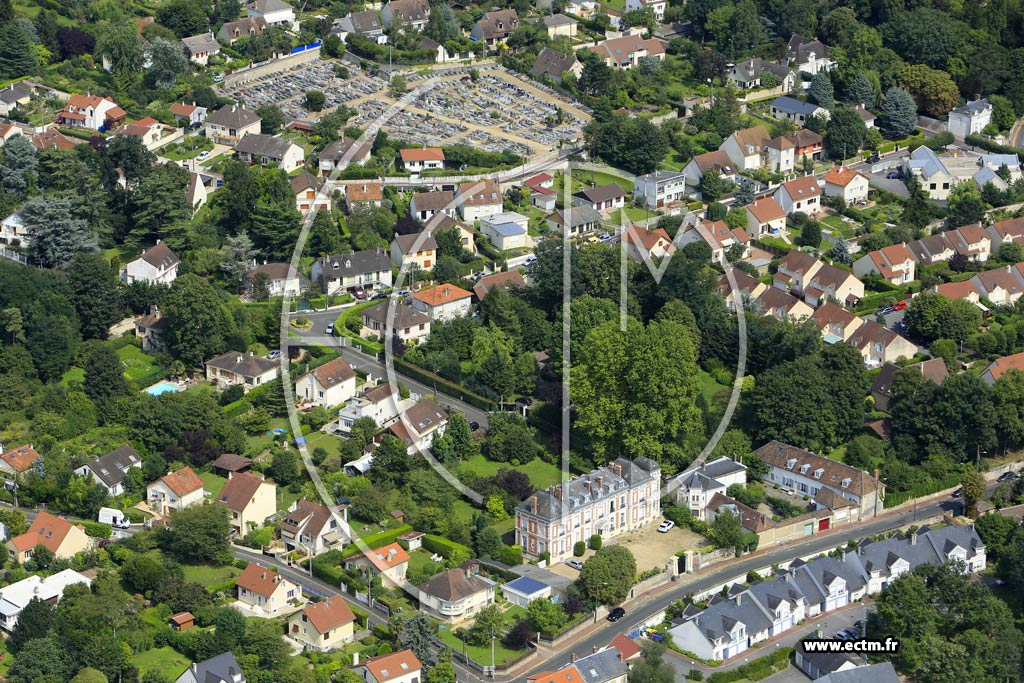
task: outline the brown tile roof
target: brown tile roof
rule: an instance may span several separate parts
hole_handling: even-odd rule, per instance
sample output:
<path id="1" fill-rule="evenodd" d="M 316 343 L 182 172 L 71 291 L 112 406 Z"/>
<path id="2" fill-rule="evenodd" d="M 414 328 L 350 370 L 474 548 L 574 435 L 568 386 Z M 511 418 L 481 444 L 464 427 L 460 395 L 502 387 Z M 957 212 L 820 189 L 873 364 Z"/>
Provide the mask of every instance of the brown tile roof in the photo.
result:
<path id="1" fill-rule="evenodd" d="M 1009 237 L 1010 239 L 1024 237 L 1024 217 L 1009 219 L 993 223 L 992 227 L 999 236 L 1004 240 Z"/>
<path id="2" fill-rule="evenodd" d="M 1013 266 L 1008 266 L 981 272 L 975 276 L 985 289 L 990 292 L 998 287 L 1003 289 L 1010 294 L 1016 294 L 1021 292 L 1021 285 L 1014 271 Z"/>
<path id="3" fill-rule="evenodd" d="M 330 510 L 322 504 L 306 500 L 298 500 L 294 511 L 289 512 L 281 524 L 282 529 L 296 535 L 302 527 L 304 533 L 312 537 L 319 536 L 332 517 Z"/>
<path id="4" fill-rule="evenodd" d="M 645 229 L 639 226 L 631 225 L 623 233 L 622 238 L 624 242 L 641 245 L 645 251 L 650 251 L 662 240 L 670 245 L 672 241 L 667 232 L 662 228 L 658 228 L 653 230 Z"/>
<path id="5" fill-rule="evenodd" d="M 859 316 L 832 302 L 826 302 L 814 312 L 810 318 L 821 330 L 832 324 L 837 324 L 845 327 L 851 324 Z"/>
<path id="6" fill-rule="evenodd" d="M 472 293 L 454 285 L 448 284 L 442 284 L 426 290 L 422 290 L 414 294 L 413 298 L 430 306 L 436 306 L 455 301 L 457 301 L 471 297 Z"/>
<path id="7" fill-rule="evenodd" d="M 458 601 L 470 596 L 487 590 L 493 587 L 493 583 L 473 573 L 467 568 L 457 567 L 436 575 L 425 583 L 419 586 L 420 590 L 427 594 L 449 602 Z"/>
<path id="8" fill-rule="evenodd" d="M 758 200 L 746 206 L 747 209 L 754 217 L 761 224 L 786 217 L 786 212 L 774 199 L 766 197 Z"/>
<path id="9" fill-rule="evenodd" d="M 356 377 L 356 373 L 345 359 L 340 356 L 318 367 L 312 371 L 312 373 L 320 385 L 326 387 L 334 385 Z"/>
<path id="10" fill-rule="evenodd" d="M 404 148 L 399 151 L 403 162 L 422 161 L 445 161 L 444 151 L 440 148 Z"/>
<path id="11" fill-rule="evenodd" d="M 49 149 L 66 150 L 75 148 L 76 144 L 56 129 L 50 129 L 32 137 L 32 143 L 37 149 L 44 150 Z"/>
<path id="12" fill-rule="evenodd" d="M 260 273 L 266 273 L 271 281 L 298 278 L 302 277 L 296 267 L 289 263 L 263 263 L 254 267 L 251 274 Z"/>
<path id="13" fill-rule="evenodd" d="M 741 151 L 747 156 L 758 153 L 772 140 L 764 126 L 759 125 L 747 129 L 735 131 L 733 134 L 735 141 L 739 144 Z"/>
<path id="14" fill-rule="evenodd" d="M 412 650 L 403 650 L 392 654 L 375 657 L 365 660 L 364 665 L 378 683 L 384 683 L 422 669 L 422 665 Z"/>
<path id="15" fill-rule="evenodd" d="M 367 400 L 372 403 L 378 403 L 381 401 L 386 400 L 393 396 L 396 392 L 389 382 L 386 382 L 363 392 Z"/>
<path id="16" fill-rule="evenodd" d="M 841 166 L 834 166 L 824 177 L 824 181 L 828 184 L 845 187 L 855 178 L 859 176 L 866 178 L 866 176 L 858 171 Z"/>
<path id="17" fill-rule="evenodd" d="M 404 412 L 405 418 L 419 434 L 425 433 L 447 421 L 448 416 L 445 410 L 431 398 L 423 398 L 413 406 Z"/>
<path id="18" fill-rule="evenodd" d="M 266 568 L 254 563 L 249 563 L 235 582 L 237 586 L 248 590 L 256 594 L 267 598 L 271 597 L 281 583 L 288 580 L 272 568 Z"/>
<path id="19" fill-rule="evenodd" d="M 175 102 L 175 103 L 169 106 L 169 112 L 176 116 L 188 117 L 199 108 L 195 104 L 189 105 L 188 104 Z"/>
<path id="20" fill-rule="evenodd" d="M 950 299 L 970 299 L 972 294 L 980 299 L 980 293 L 972 281 L 967 280 L 962 282 L 950 283 L 945 283 L 935 286 L 934 291 Z"/>
<path id="21" fill-rule="evenodd" d="M 786 134 L 784 137 L 791 141 L 796 148 L 801 148 L 819 146 L 823 144 L 823 139 L 821 135 L 808 129 L 801 129 L 794 132 Z"/>
<path id="22" fill-rule="evenodd" d="M 745 272 L 737 269 L 733 269 L 738 291 L 749 293 L 763 285 L 761 281 Z M 733 291 L 727 275 L 723 275 L 719 278 L 717 290 L 720 295 L 727 296 Z"/>
<path id="23" fill-rule="evenodd" d="M 813 270 L 816 270 L 815 265 L 819 267 L 823 264 L 816 258 L 810 254 L 795 249 L 788 252 L 780 261 L 778 265 L 779 270 L 784 270 L 789 273 L 800 274 L 805 276 Z"/>
<path id="24" fill-rule="evenodd" d="M 714 151 L 695 156 L 693 160 L 704 174 L 713 169 L 731 176 L 735 171 L 733 164 L 724 150 L 719 149 Z"/>
<path id="25" fill-rule="evenodd" d="M 200 477 L 189 467 L 185 467 L 170 473 L 160 479 L 179 497 L 186 495 L 204 487 L 204 483 Z"/>
<path id="26" fill-rule="evenodd" d="M 707 504 L 707 508 L 717 513 L 725 506 L 735 506 L 742 524 L 749 532 L 756 533 L 775 526 L 775 522 L 753 509 L 717 491 Z"/>
<path id="27" fill-rule="evenodd" d="M 817 179 L 813 176 L 804 176 L 802 177 L 785 182 L 781 186 L 793 200 L 812 197 L 821 195 L 821 189 L 818 184 Z"/>
<path id="28" fill-rule="evenodd" d="M 21 473 L 29 469 L 41 456 L 34 449 L 31 445 L 24 445 L 19 447 L 8 450 L 0 454 L 0 459 L 10 467 L 15 473 Z"/>
<path id="29" fill-rule="evenodd" d="M 433 250 L 437 248 L 436 240 L 433 233 L 427 232 L 416 233 L 400 235 L 396 235 L 395 242 L 403 254 Z"/>
<path id="30" fill-rule="evenodd" d="M 298 193 L 306 191 L 311 189 L 319 193 L 325 183 L 325 179 L 314 175 L 304 170 L 289 180 L 293 192 Z"/>
<path id="31" fill-rule="evenodd" d="M 156 268 L 167 268 L 179 262 L 178 258 L 169 248 L 166 244 L 161 242 L 143 251 L 140 258 Z"/>
<path id="32" fill-rule="evenodd" d="M 777 287 L 769 287 L 756 299 L 765 312 L 774 312 L 774 310 L 780 308 L 788 313 L 796 306 L 803 302 L 787 292 Z"/>
<path id="33" fill-rule="evenodd" d="M 461 183 L 459 187 L 460 203 L 465 206 L 496 204 L 502 204 L 502 195 L 498 184 L 492 180 L 481 180 L 483 181 L 467 182 Z"/>
<path id="34" fill-rule="evenodd" d="M 498 287 L 515 287 L 526 288 L 525 280 L 519 270 L 514 269 L 507 271 L 501 272 L 481 277 L 473 287 L 473 292 L 479 300 L 483 300 L 489 290 Z"/>
<path id="35" fill-rule="evenodd" d="M 586 188 L 575 193 L 574 196 L 585 199 L 593 204 L 601 203 L 619 198 L 624 198 L 626 194 L 624 190 L 618 185 L 614 183 L 609 183 L 604 185 L 592 188 Z"/>
<path id="36" fill-rule="evenodd" d="M 307 619 L 320 634 L 356 621 L 352 611 L 343 599 L 337 595 L 317 603 L 307 605 L 303 611 Z"/>
<path id="37" fill-rule="evenodd" d="M 213 464 L 213 468 L 236 472 L 242 470 L 252 465 L 252 459 L 235 454 L 225 453 L 218 457 Z"/>
<path id="38" fill-rule="evenodd" d="M 883 325 L 878 323 L 873 320 L 865 320 L 852 335 L 848 341 L 853 345 L 862 350 L 875 343 L 880 343 L 884 346 L 887 347 L 899 338 L 897 334 Z"/>
<path id="39" fill-rule="evenodd" d="M 369 182 L 365 183 L 354 183 L 346 186 L 346 197 L 349 202 L 366 201 L 381 201 L 383 198 L 383 185 L 378 182 Z"/>
<path id="40" fill-rule="evenodd" d="M 863 496 L 877 490 L 882 486 L 879 481 L 867 473 L 845 464 L 813 453 L 809 451 L 774 440 L 757 449 L 754 453 L 759 459 L 767 464 L 783 469 L 799 472 L 802 464 L 810 464 L 809 475 L 819 468 L 825 470 L 819 480 L 822 484 L 841 488 L 842 480 L 851 479 L 848 489 L 854 495 Z M 792 468 L 787 468 L 787 462 L 792 459 L 797 460 Z"/>
<path id="41" fill-rule="evenodd" d="M 412 198 L 411 203 L 414 202 L 417 211 L 440 211 L 446 209 L 452 209 L 455 205 L 455 197 L 453 192 L 449 191 L 430 191 L 426 192 L 415 193 Z"/>
<path id="42" fill-rule="evenodd" d="M 622 661 L 628 661 L 641 654 L 641 647 L 633 640 L 624 634 L 617 634 L 609 644 L 609 648 L 615 648 L 619 652 Z"/>
<path id="43" fill-rule="evenodd" d="M 250 504 L 261 485 L 276 486 L 251 473 L 243 472 L 232 475 L 219 495 L 218 500 L 232 510 L 241 512 Z"/>
<path id="44" fill-rule="evenodd" d="M 415 310 L 411 305 L 395 302 L 384 301 L 361 312 L 364 318 L 386 324 L 388 320 L 389 309 L 393 308 L 392 326 L 394 330 L 400 330 L 432 322 L 429 316 L 425 313 Z"/>
<path id="45" fill-rule="evenodd" d="M 989 374 L 993 380 L 997 380 L 1005 373 L 1012 370 L 1024 371 L 1024 352 L 1021 352 L 1000 358 L 990 363 L 984 372 Z"/>
<path id="46" fill-rule="evenodd" d="M 56 554 L 73 525 L 66 520 L 55 516 L 45 511 L 40 511 L 32 523 L 27 532 L 11 539 L 11 542 L 20 553 L 30 550 L 38 545 L 42 545 Z"/>
<path id="47" fill-rule="evenodd" d="M 253 353 L 247 354 L 235 351 L 230 351 L 222 355 L 204 362 L 206 366 L 229 371 L 247 377 L 256 377 L 274 369 L 278 365 L 277 361 L 255 356 Z"/>
<path id="48" fill-rule="evenodd" d="M 190 612 L 185 611 L 174 614 L 169 617 L 169 620 L 179 626 L 184 624 L 194 622 L 194 615 Z"/>

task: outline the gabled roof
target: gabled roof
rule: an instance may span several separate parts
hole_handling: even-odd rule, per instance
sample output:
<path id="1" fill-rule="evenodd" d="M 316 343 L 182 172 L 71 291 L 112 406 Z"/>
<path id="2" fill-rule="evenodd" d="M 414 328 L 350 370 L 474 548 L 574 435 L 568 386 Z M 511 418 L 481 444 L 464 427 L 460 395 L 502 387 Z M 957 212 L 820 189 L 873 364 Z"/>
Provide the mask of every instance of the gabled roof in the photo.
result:
<path id="1" fill-rule="evenodd" d="M 736 142 L 745 156 L 749 156 L 761 153 L 762 149 L 768 144 L 771 139 L 763 125 L 759 125 L 751 128 L 735 131 L 731 136 Z"/>
<path id="2" fill-rule="evenodd" d="M 454 208 L 455 204 L 455 197 L 453 191 L 442 190 L 437 191 L 431 191 L 414 193 L 411 199 L 411 204 L 414 204 L 416 211 L 441 211 Z"/>
<path id="3" fill-rule="evenodd" d="M 181 497 L 200 489 L 204 489 L 204 483 L 200 477 L 189 467 L 185 467 L 172 472 L 159 479 L 165 484 L 177 495 Z"/>
<path id="4" fill-rule="evenodd" d="M 0 459 L 12 469 L 15 473 L 21 473 L 27 470 L 41 457 L 34 449 L 31 445 L 25 445 L 2 452 Z"/>
<path id="5" fill-rule="evenodd" d="M 89 462 L 87 466 L 94 475 L 98 479 L 109 488 L 113 487 L 122 482 L 128 469 L 141 462 L 142 458 L 130 445 L 126 444 L 119 448 Z"/>
<path id="6" fill-rule="evenodd" d="M 493 589 L 494 582 L 473 573 L 469 569 L 457 567 L 438 574 L 419 587 L 422 592 L 448 602 L 456 602 L 475 594 Z"/>
<path id="7" fill-rule="evenodd" d="M 620 656 L 623 661 L 628 661 L 640 655 L 642 651 L 640 646 L 633 640 L 624 634 L 618 634 L 609 643 L 608 648 L 617 650 Z"/>
<path id="8" fill-rule="evenodd" d="M 292 6 L 283 0 L 255 0 L 247 5 L 248 8 L 262 14 L 293 9 Z"/>
<path id="9" fill-rule="evenodd" d="M 606 683 L 619 680 L 627 674 L 628 669 L 626 663 L 621 660 L 617 651 L 610 649 L 604 649 L 593 654 L 580 658 L 574 664 L 584 683 Z"/>
<path id="10" fill-rule="evenodd" d="M 818 59 L 828 58 L 829 54 L 830 48 L 819 40 L 815 38 L 810 38 L 804 37 L 798 34 L 793 34 L 791 37 L 787 47 L 787 59 L 791 61 L 796 61 L 798 65 L 806 63 L 812 55 Z"/>
<path id="11" fill-rule="evenodd" d="M 451 302 L 466 299 L 471 297 L 472 293 L 457 286 L 449 284 L 443 284 L 425 290 L 421 290 L 413 294 L 413 298 L 430 306 L 438 306 Z"/>
<path id="12" fill-rule="evenodd" d="M 859 319 L 857 315 L 836 304 L 830 302 L 826 302 L 813 313 L 810 319 L 821 329 L 825 329 L 830 325 L 840 325 L 844 327 L 848 327 Z"/>
<path id="13" fill-rule="evenodd" d="M 667 251 L 674 251 L 672 240 L 663 228 L 649 229 L 645 229 L 639 226 L 631 225 L 622 233 L 622 241 L 629 244 L 633 244 L 641 246 L 644 251 L 650 252 L 659 242 L 663 242 L 667 244 Z"/>
<path id="14" fill-rule="evenodd" d="M 365 182 L 361 183 L 353 183 L 346 186 L 346 196 L 348 203 L 366 201 L 368 202 L 379 201 L 383 200 L 383 185 L 379 182 Z"/>
<path id="15" fill-rule="evenodd" d="M 265 485 L 277 488 L 275 484 L 268 482 L 253 474 L 246 472 L 240 472 L 231 476 L 220 493 L 217 500 L 233 511 L 241 512 L 251 503 L 260 487 Z"/>
<path id="16" fill-rule="evenodd" d="M 51 128 L 41 133 L 37 134 L 32 137 L 32 142 L 35 147 L 40 150 L 52 149 L 63 150 L 72 149 L 77 145 L 55 128 Z"/>
<path id="17" fill-rule="evenodd" d="M 645 39 L 638 35 L 633 34 L 605 40 L 590 48 L 601 56 L 620 64 L 629 63 L 629 56 L 638 52 L 645 51 L 652 56 L 664 54 L 667 45 L 666 41 L 657 38 Z"/>
<path id="18" fill-rule="evenodd" d="M 233 472 L 237 472 L 246 469 L 252 465 L 253 460 L 236 454 L 226 453 L 218 457 L 213 464 L 213 468 Z"/>
<path id="19" fill-rule="evenodd" d="M 39 511 L 26 533 L 14 537 L 10 541 L 19 552 L 24 552 L 32 549 L 38 545 L 42 545 L 52 552 L 56 553 L 72 528 L 72 524 L 65 519 L 53 515 L 45 511 Z"/>
<path id="20" fill-rule="evenodd" d="M 891 662 L 887 661 L 840 671 L 835 671 L 815 680 L 813 683 L 900 683 L 901 679 Z"/>
<path id="21" fill-rule="evenodd" d="M 221 47 L 217 40 L 216 40 L 211 32 L 182 38 L 181 41 L 192 55 L 203 53 L 211 53 L 219 51 Z"/>
<path id="22" fill-rule="evenodd" d="M 318 537 L 332 518 L 331 511 L 323 504 L 303 499 L 297 502 L 294 510 L 290 511 L 281 523 L 281 529 L 295 535 L 301 531 L 311 537 Z"/>
<path id="23" fill-rule="evenodd" d="M 698 167 L 702 173 L 706 173 L 713 169 L 721 174 L 732 175 L 735 173 L 735 169 L 725 150 L 721 149 L 695 156 L 692 160 Z"/>
<path id="24" fill-rule="evenodd" d="M 801 148 L 819 146 L 823 144 L 823 139 L 821 135 L 815 132 L 805 128 L 783 135 L 787 140 L 791 141 L 796 148 Z"/>
<path id="25" fill-rule="evenodd" d="M 407 552 L 396 542 L 379 548 L 370 550 L 369 553 L 361 553 L 360 556 L 365 558 L 380 571 L 384 571 L 408 562 L 410 558 Z"/>
<path id="26" fill-rule="evenodd" d="M 564 210 L 557 210 L 547 215 L 545 219 L 563 227 L 566 223 L 566 214 L 568 214 L 568 220 L 570 229 L 575 229 L 588 225 L 598 223 L 602 220 L 602 216 L 592 206 L 586 205 L 569 207 Z"/>
<path id="27" fill-rule="evenodd" d="M 794 201 L 822 195 L 821 194 L 821 188 L 818 184 L 817 179 L 812 175 L 794 179 L 783 183 L 780 187 L 785 189 L 788 196 Z"/>
<path id="28" fill-rule="evenodd" d="M 356 377 L 356 373 L 345 359 L 340 356 L 312 370 L 312 374 L 320 386 L 328 388 Z"/>
<path id="29" fill-rule="evenodd" d="M 480 181 L 468 182 L 460 183 L 458 191 L 459 203 L 464 206 L 502 205 L 502 195 L 498 184 L 492 180 L 482 180 Z"/>
<path id="30" fill-rule="evenodd" d="M 544 47 L 537 56 L 530 70 L 531 75 L 537 78 L 546 75 L 557 81 L 561 79 L 562 74 L 567 71 L 570 71 L 577 62 L 575 54 L 565 54 L 548 47 Z"/>
<path id="31" fill-rule="evenodd" d="M 230 371 L 248 377 L 256 377 L 277 367 L 278 363 L 269 359 L 235 351 L 230 351 L 222 355 L 206 361 L 205 366 Z"/>
<path id="32" fill-rule="evenodd" d="M 336 595 L 320 602 L 309 604 L 302 610 L 308 621 L 321 634 L 355 621 L 354 613 L 340 596 Z"/>
<path id="33" fill-rule="evenodd" d="M 574 665 L 570 665 L 555 672 L 542 672 L 531 675 L 526 679 L 527 683 L 578 683 L 582 680 L 582 676 Z"/>
<path id="34" fill-rule="evenodd" d="M 375 657 L 365 660 L 363 664 L 373 677 L 377 683 L 385 683 L 394 679 L 405 676 L 412 672 L 422 670 L 422 665 L 412 650 L 403 650 L 392 654 Z"/>
<path id="35" fill-rule="evenodd" d="M 482 300 L 490 290 L 496 287 L 513 287 L 526 288 L 525 280 L 519 270 L 514 269 L 507 271 L 501 272 L 481 277 L 473 287 L 473 292 L 479 300 Z"/>
<path id="36" fill-rule="evenodd" d="M 207 124 L 218 125 L 237 129 L 249 126 L 260 122 L 261 118 L 255 113 L 235 105 L 226 105 L 209 114 L 207 118 Z"/>
<path id="37" fill-rule="evenodd" d="M 445 424 L 449 418 L 446 411 L 432 399 L 428 397 L 422 399 L 404 413 L 404 417 L 416 433 L 422 435 Z M 392 429 L 399 428 L 395 431 L 405 432 L 406 428 L 403 420 L 392 425 Z"/>
<path id="38" fill-rule="evenodd" d="M 420 161 L 420 162 L 429 161 L 445 161 L 445 156 L 442 148 L 435 147 L 425 147 L 421 148 L 404 148 L 400 150 L 400 155 L 403 162 Z"/>
<path id="39" fill-rule="evenodd" d="M 857 177 L 868 179 L 865 175 L 856 170 L 842 166 L 834 166 L 824 177 L 825 183 L 841 187 L 845 187 Z"/>
<path id="40" fill-rule="evenodd" d="M 205 109 L 194 104 L 189 105 L 182 102 L 176 102 L 170 105 L 169 110 L 173 115 L 183 117 L 190 117 L 197 109 Z"/>
<path id="41" fill-rule="evenodd" d="M 813 453 L 809 451 L 773 440 L 757 449 L 754 454 L 765 463 L 781 469 L 799 472 L 802 464 L 810 464 L 809 473 L 822 468 L 823 474 L 817 479 L 824 485 L 840 488 L 843 481 L 849 479 L 850 483 L 846 488 L 850 493 L 861 497 L 882 487 L 879 481 L 867 473 L 845 464 Z M 796 461 L 792 467 L 787 466 L 792 459 Z"/>
<path id="42" fill-rule="evenodd" d="M 620 186 L 614 183 L 611 183 L 592 188 L 586 188 L 575 193 L 574 197 L 585 199 L 591 203 L 595 204 L 625 197 L 626 193 Z"/>
<path id="43" fill-rule="evenodd" d="M 173 266 L 179 262 L 178 258 L 169 248 L 165 243 L 161 242 L 143 251 L 139 258 L 157 269 L 167 269 Z"/>
<path id="44" fill-rule="evenodd" d="M 319 161 L 328 160 L 334 162 L 340 161 L 346 158 L 353 161 L 364 159 L 371 151 L 369 145 L 360 143 L 356 140 L 350 137 L 343 136 L 343 137 L 330 143 L 322 150 L 318 156 Z"/>
<path id="45" fill-rule="evenodd" d="M 808 117 L 821 109 L 818 105 L 808 102 L 801 101 L 788 96 L 781 96 L 772 101 L 771 107 L 781 112 L 792 115 L 800 115 Z"/>
<path id="46" fill-rule="evenodd" d="M 490 40 L 505 37 L 512 33 L 512 32 L 518 24 L 518 15 L 514 9 L 505 9 L 486 12 L 477 24 L 485 40 Z"/>
<path id="47" fill-rule="evenodd" d="M 318 259 L 317 261 L 325 274 L 331 279 L 348 277 L 371 273 L 390 271 L 391 267 L 390 257 L 383 249 L 372 249 L 355 252 L 350 252 L 346 254 L 338 254 Z"/>
<path id="48" fill-rule="evenodd" d="M 31 97 L 31 92 L 17 84 L 12 84 L 7 87 L 0 90 L 0 100 L 8 104 L 13 104 L 23 99 Z"/>
<path id="49" fill-rule="evenodd" d="M 242 668 L 230 651 L 212 658 L 193 664 L 195 679 L 201 683 L 233 683 L 237 676 L 243 676 Z"/>
<path id="50" fill-rule="evenodd" d="M 431 320 L 430 316 L 413 308 L 407 304 L 396 302 L 381 301 L 381 303 L 363 310 L 362 317 L 379 322 L 384 323 L 388 320 L 389 310 L 393 309 L 392 325 L 395 330 L 399 330 L 425 324 L 429 324 Z M 373 391 L 380 390 L 377 386 Z"/>
<path id="51" fill-rule="evenodd" d="M 783 219 L 787 216 L 785 210 L 772 198 L 768 197 L 764 197 L 746 206 L 747 211 L 752 215 L 759 224 L 767 223 L 773 220 Z"/>
<path id="52" fill-rule="evenodd" d="M 271 597 L 281 584 L 287 581 L 286 577 L 280 574 L 273 568 L 265 568 L 250 562 L 236 580 L 236 585 L 249 591 L 266 598 Z"/>
<path id="53" fill-rule="evenodd" d="M 1010 370 L 1016 370 L 1024 372 L 1024 352 L 1005 356 L 994 361 L 987 366 L 984 372 L 990 375 L 993 380 L 998 380 L 1002 375 Z"/>
<path id="54" fill-rule="evenodd" d="M 257 133 L 247 133 L 236 145 L 235 152 L 257 156 L 266 156 L 270 158 L 282 158 L 292 148 L 300 148 L 294 143 L 286 139 L 276 136 Z"/>
<path id="55" fill-rule="evenodd" d="M 823 265 L 819 260 L 812 255 L 798 250 L 791 250 L 781 259 L 778 265 L 778 269 L 787 271 L 789 273 L 799 274 L 806 277 Z"/>

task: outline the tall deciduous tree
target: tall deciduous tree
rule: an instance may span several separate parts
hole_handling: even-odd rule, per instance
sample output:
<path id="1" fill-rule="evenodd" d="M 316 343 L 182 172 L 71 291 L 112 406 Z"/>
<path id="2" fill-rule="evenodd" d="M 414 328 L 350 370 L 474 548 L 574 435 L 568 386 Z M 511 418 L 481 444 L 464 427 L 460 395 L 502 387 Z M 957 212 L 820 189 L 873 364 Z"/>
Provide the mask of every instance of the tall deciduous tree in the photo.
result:
<path id="1" fill-rule="evenodd" d="M 232 557 L 228 541 L 230 534 L 230 522 L 227 508 L 219 505 L 205 505 L 186 508 L 175 514 L 160 541 L 162 547 L 179 561 L 204 564 L 225 564 L 230 562 Z"/>
<path id="2" fill-rule="evenodd" d="M 103 402 L 129 394 L 129 387 L 124 375 L 124 366 L 116 351 L 108 346 L 96 346 L 90 354 L 85 364 L 84 389 L 87 396 L 94 401 Z"/>
<path id="3" fill-rule="evenodd" d="M 206 281 L 193 274 L 186 274 L 175 280 L 165 298 L 164 312 L 168 327 L 168 345 L 173 354 L 187 364 L 195 366 L 227 349 L 226 339 L 227 327 L 218 292 Z"/>
<path id="4" fill-rule="evenodd" d="M 626 599 L 636 576 L 636 560 L 630 551 L 622 545 L 603 547 L 585 562 L 576 583 L 582 594 L 593 605 L 618 605 Z"/>
<path id="5" fill-rule="evenodd" d="M 867 134 L 867 129 L 864 122 L 854 110 L 847 107 L 837 106 L 832 112 L 826 127 L 825 142 L 829 156 L 834 159 L 843 159 L 855 155 L 865 142 Z"/>

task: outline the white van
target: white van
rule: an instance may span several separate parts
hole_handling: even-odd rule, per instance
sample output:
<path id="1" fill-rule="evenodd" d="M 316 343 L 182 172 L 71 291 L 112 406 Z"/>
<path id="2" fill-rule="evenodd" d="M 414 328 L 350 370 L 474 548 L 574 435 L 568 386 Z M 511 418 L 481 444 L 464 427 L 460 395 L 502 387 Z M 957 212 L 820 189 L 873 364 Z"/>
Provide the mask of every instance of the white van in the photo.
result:
<path id="1" fill-rule="evenodd" d="M 98 521 L 101 523 L 110 524 L 113 528 L 122 529 L 126 529 L 130 527 L 130 522 L 123 512 L 119 510 L 104 507 L 99 510 Z"/>

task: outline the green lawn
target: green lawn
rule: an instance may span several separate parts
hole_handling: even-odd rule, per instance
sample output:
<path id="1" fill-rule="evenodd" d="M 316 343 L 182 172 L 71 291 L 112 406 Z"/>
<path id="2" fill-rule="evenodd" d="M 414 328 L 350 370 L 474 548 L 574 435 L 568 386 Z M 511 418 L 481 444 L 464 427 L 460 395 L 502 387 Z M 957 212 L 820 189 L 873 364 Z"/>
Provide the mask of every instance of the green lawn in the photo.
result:
<path id="1" fill-rule="evenodd" d="M 154 357 L 147 354 L 137 347 L 131 344 L 121 347 L 117 352 L 118 355 L 125 367 L 125 373 L 129 380 L 136 381 L 151 375 L 160 369 Z"/>
<path id="2" fill-rule="evenodd" d="M 179 675 L 192 664 L 189 659 L 169 646 L 165 646 L 141 652 L 132 656 L 129 661 L 139 670 L 140 676 L 144 676 L 147 671 L 154 670 L 168 676 L 175 676 Z"/>
<path id="3" fill-rule="evenodd" d="M 431 560 L 431 552 L 421 549 L 410 553 L 409 571 L 421 571 L 426 568 L 436 573 L 444 568 L 443 563 L 436 563 Z"/>
<path id="4" fill-rule="evenodd" d="M 611 214 L 611 221 L 617 224 L 625 224 L 637 222 L 642 222 L 650 218 L 656 218 L 657 214 L 651 211 L 639 208 L 631 207 L 627 207 Z"/>
<path id="5" fill-rule="evenodd" d="M 227 479 L 218 475 L 208 472 L 204 472 L 199 475 L 204 483 L 204 487 L 206 492 L 210 493 L 212 498 L 216 499 L 227 482 Z"/>
<path id="6" fill-rule="evenodd" d="M 498 469 L 505 468 L 515 469 L 526 474 L 536 488 L 542 489 L 561 481 L 561 471 L 556 465 L 548 463 L 538 457 L 526 464 L 514 467 L 508 463 L 504 463 L 489 461 L 482 455 L 477 455 L 463 462 L 458 468 L 482 476 L 492 476 L 497 473 Z"/>
<path id="7" fill-rule="evenodd" d="M 84 369 L 76 367 L 70 367 L 62 376 L 60 384 L 66 388 L 71 382 L 84 383 Z"/>
<path id="8" fill-rule="evenodd" d="M 204 586 L 209 586 L 224 583 L 235 578 L 241 574 L 242 571 L 232 565 L 222 566 L 196 565 L 182 565 L 185 580 L 199 583 Z"/>
<path id="9" fill-rule="evenodd" d="M 310 454 L 315 448 L 322 448 L 327 452 L 328 456 L 337 455 L 340 453 L 340 447 L 341 441 L 338 437 L 319 431 L 308 434 L 304 434 Z"/>
<path id="10" fill-rule="evenodd" d="M 483 646 L 466 645 L 452 633 L 450 629 L 443 625 L 438 635 L 442 640 L 460 652 L 464 650 L 469 657 L 481 665 L 490 665 L 492 661 L 490 644 Z M 497 665 L 522 654 L 523 650 L 512 650 L 505 647 L 497 637 L 494 641 L 494 660 Z"/>

